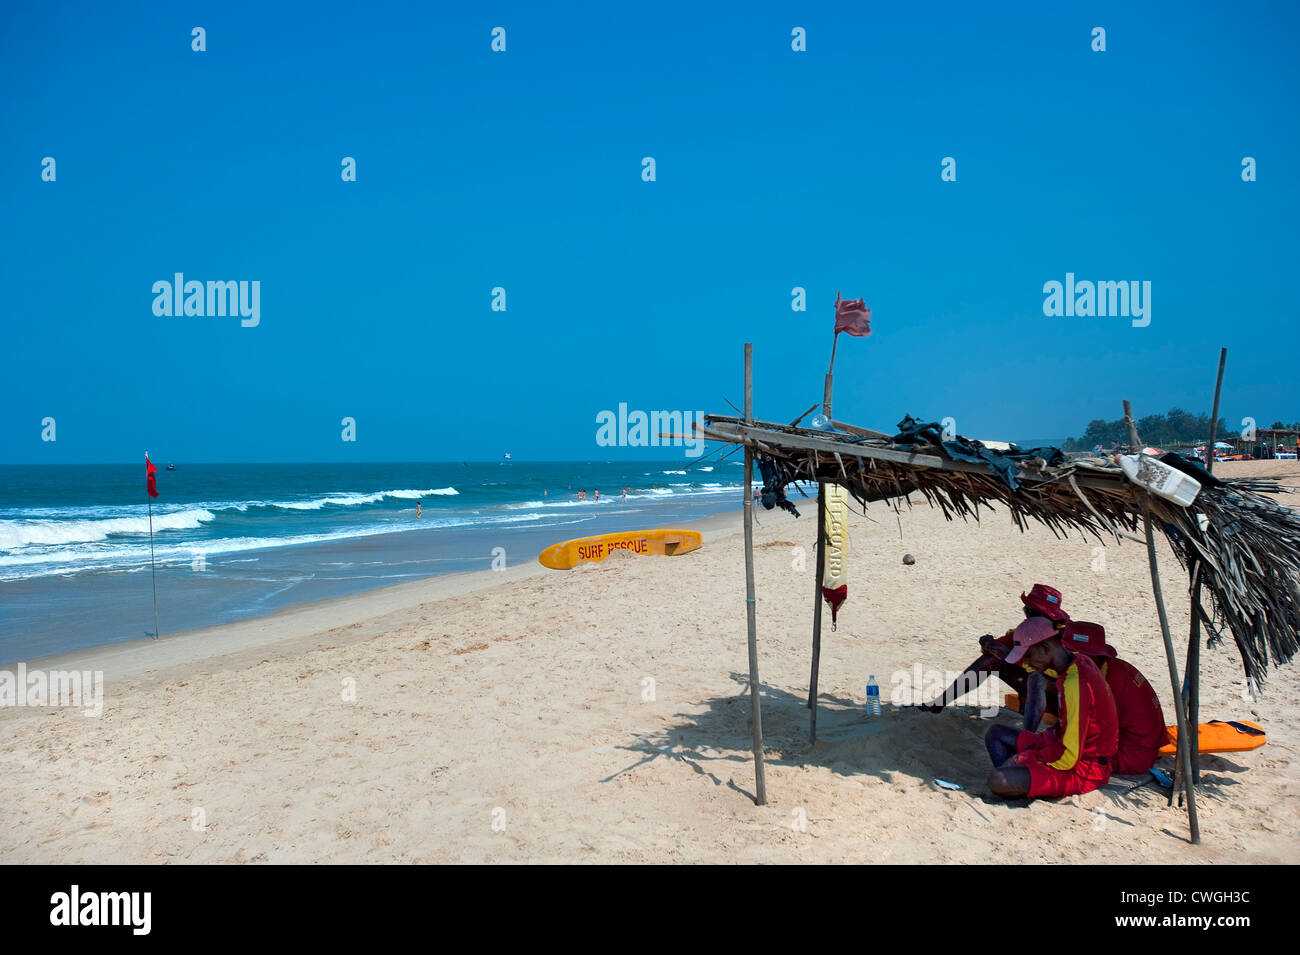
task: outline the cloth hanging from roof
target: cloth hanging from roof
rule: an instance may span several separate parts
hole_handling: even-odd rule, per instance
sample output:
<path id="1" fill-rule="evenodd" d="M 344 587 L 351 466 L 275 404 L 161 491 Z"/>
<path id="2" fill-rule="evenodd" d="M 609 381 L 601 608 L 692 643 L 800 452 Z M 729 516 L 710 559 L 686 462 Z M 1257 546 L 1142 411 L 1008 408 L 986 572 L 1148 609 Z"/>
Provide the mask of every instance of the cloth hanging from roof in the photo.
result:
<path id="1" fill-rule="evenodd" d="M 1005 451 L 993 450 L 978 442 L 956 435 L 953 440 L 944 440 L 942 426 L 937 422 L 922 423 L 908 415 L 898 424 L 899 432 L 893 439 L 894 445 L 914 447 L 918 449 L 931 446 L 940 450 L 950 460 L 985 464 L 994 470 L 1013 491 L 1020 488 L 1015 476 L 1020 462 L 1040 458 L 1049 466 L 1060 466 L 1066 463 L 1065 455 L 1060 449 L 1047 447 L 1024 450 L 1013 444 Z"/>
<path id="2" fill-rule="evenodd" d="M 767 454 L 759 452 L 756 457 L 763 483 L 760 500 L 764 508 L 768 510 L 779 507 L 790 512 L 797 518 L 799 514 L 793 503 L 786 498 L 785 487 L 792 479 L 788 466 L 784 461 L 780 461 Z"/>

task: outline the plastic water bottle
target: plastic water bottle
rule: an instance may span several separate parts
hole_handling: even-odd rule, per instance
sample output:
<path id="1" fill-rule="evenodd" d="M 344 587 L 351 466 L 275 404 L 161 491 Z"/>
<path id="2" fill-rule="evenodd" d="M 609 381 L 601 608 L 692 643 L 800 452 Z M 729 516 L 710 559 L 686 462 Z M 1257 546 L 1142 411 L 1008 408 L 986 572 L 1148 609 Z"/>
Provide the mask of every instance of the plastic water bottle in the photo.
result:
<path id="1" fill-rule="evenodd" d="M 866 687 L 866 711 L 868 715 L 881 715 L 881 708 L 879 692 L 879 688 L 874 675 L 870 675 Z"/>

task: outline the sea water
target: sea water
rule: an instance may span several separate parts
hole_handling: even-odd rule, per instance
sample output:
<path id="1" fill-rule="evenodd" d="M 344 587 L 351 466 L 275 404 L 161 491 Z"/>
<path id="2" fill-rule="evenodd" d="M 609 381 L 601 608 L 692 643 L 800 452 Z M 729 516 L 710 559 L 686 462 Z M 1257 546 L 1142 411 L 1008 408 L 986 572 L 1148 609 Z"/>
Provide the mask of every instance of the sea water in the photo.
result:
<path id="1" fill-rule="evenodd" d="M 728 460 L 598 463 L 475 462 L 330 464 L 230 464 L 158 463 L 158 498 L 152 501 L 153 556 L 157 569 L 159 628 L 164 634 L 264 615 L 284 606 L 445 573 L 506 567 L 534 561 L 543 548 L 560 540 L 640 527 L 671 526 L 740 507 L 743 473 L 735 454 Z M 0 468 L 0 663 L 145 636 L 153 631 L 151 556 L 144 466 L 140 464 Z"/>

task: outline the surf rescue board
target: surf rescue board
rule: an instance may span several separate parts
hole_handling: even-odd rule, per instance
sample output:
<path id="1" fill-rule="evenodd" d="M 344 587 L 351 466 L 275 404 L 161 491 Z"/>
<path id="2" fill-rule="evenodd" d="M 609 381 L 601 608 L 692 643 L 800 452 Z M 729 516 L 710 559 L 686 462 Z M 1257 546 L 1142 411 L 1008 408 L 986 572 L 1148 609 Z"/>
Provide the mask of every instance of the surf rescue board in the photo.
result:
<path id="1" fill-rule="evenodd" d="M 1255 749 L 1265 744 L 1266 737 L 1261 727 L 1251 721 L 1215 721 L 1208 723 L 1200 723 L 1198 730 L 1198 753 L 1242 752 Z M 1157 751 L 1162 756 L 1175 754 L 1178 734 L 1177 725 L 1166 727 L 1169 741 Z"/>
<path id="2" fill-rule="evenodd" d="M 676 556 L 698 550 L 702 545 L 701 532 L 679 529 L 652 529 L 648 530 L 606 534 L 560 542 L 548 548 L 539 555 L 538 560 L 542 565 L 552 569 L 570 569 L 581 563 L 602 561 L 612 553 L 619 551 L 636 555 Z"/>
<path id="3" fill-rule="evenodd" d="M 1215 721 L 1200 724 L 1198 728 L 1198 753 L 1208 753 L 1241 752 L 1256 749 L 1266 743 L 1266 735 L 1259 725 L 1249 721 Z M 1166 726 L 1167 742 L 1158 751 L 1158 756 L 1175 756 L 1178 733 L 1177 726 Z M 1012 692 L 1005 695 L 1005 707 L 1015 712 L 1020 712 L 1019 694 Z M 1055 723 L 1053 714 L 1045 714 L 1043 720 Z"/>

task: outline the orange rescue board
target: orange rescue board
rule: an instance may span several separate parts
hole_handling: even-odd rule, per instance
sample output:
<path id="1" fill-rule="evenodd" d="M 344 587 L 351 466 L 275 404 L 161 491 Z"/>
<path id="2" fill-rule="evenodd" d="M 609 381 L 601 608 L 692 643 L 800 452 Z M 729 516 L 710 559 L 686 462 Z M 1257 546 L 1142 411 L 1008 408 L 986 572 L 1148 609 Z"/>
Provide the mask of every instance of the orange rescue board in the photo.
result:
<path id="1" fill-rule="evenodd" d="M 538 560 L 542 565 L 552 569 L 570 569 L 581 563 L 602 561 L 613 552 L 620 551 L 636 555 L 674 556 L 695 551 L 702 546 L 701 532 L 679 529 L 653 529 L 649 530 L 606 534 L 560 542 L 548 548 L 539 555 Z"/>
<path id="2" fill-rule="evenodd" d="M 1198 740 L 1198 749 L 1199 753 L 1236 752 L 1252 750 L 1264 745 L 1266 738 L 1258 724 L 1249 721 L 1240 720 L 1233 721 L 1260 731 L 1259 735 L 1243 732 L 1228 722 L 1203 723 L 1199 725 Z M 1169 742 L 1157 751 L 1161 756 L 1176 754 L 1177 726 L 1167 726 Z"/>

